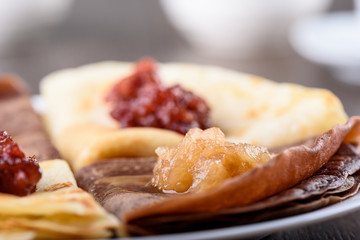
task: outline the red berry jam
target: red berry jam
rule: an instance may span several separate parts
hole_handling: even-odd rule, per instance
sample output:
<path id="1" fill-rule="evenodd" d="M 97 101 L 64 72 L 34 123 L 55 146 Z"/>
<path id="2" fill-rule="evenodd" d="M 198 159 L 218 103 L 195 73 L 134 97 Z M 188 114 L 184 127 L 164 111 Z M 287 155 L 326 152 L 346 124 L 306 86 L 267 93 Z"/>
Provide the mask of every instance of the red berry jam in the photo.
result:
<path id="1" fill-rule="evenodd" d="M 41 170 L 35 158 L 36 157 L 25 157 L 25 155 L 20 148 L 6 132 L 7 131 L 0 131 L 0 192 L 5 193 L 13 194 L 19 196 L 25 196 L 30 194 L 36 190 L 36 183 L 40 180 L 41 176 Z"/>
<path id="2" fill-rule="evenodd" d="M 184 134 L 191 128 L 198 128 L 205 129 L 211 127 L 211 122 L 209 117 L 210 109 L 204 99 L 184 89 L 178 85 L 167 87 L 162 84 L 157 74 L 155 62 L 151 59 L 146 58 L 141 60 L 137 63 L 135 73 L 121 80 L 113 86 L 106 99 L 114 105 L 110 115 L 120 123 L 122 127 L 151 127 L 169 129 Z"/>

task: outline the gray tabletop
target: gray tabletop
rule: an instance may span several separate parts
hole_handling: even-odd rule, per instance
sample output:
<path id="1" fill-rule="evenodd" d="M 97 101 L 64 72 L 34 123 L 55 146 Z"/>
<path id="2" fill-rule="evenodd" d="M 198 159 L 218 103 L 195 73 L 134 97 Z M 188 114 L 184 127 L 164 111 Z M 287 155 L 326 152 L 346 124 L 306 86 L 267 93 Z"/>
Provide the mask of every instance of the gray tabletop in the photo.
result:
<path id="1" fill-rule="evenodd" d="M 292 82 L 311 87 L 327 88 L 336 94 L 341 100 L 349 116 L 360 115 L 360 87 L 341 83 L 334 78 L 327 69 L 313 64 L 302 58 L 289 48 L 287 53 L 280 57 L 266 56 L 262 58 L 250 59 L 227 60 L 203 56 L 197 53 L 188 44 L 172 27 L 168 22 L 157 1 L 153 0 L 145 1 L 130 0 L 122 1 L 108 0 L 104 1 L 86 0 L 79 0 L 74 3 L 71 11 L 65 20 L 59 25 L 26 39 L 14 43 L 14 47 L 7 54 L 0 54 L 0 72 L 15 72 L 28 82 L 34 94 L 38 93 L 38 84 L 41 78 L 53 71 L 64 68 L 77 66 L 88 63 L 109 60 L 134 61 L 143 56 L 150 56 L 162 62 L 177 61 L 216 65 L 258 75 L 280 82 Z M 283 232 L 279 232 L 263 237 L 263 239 L 356 239 L 360 238 L 360 211 L 328 221 Z"/>

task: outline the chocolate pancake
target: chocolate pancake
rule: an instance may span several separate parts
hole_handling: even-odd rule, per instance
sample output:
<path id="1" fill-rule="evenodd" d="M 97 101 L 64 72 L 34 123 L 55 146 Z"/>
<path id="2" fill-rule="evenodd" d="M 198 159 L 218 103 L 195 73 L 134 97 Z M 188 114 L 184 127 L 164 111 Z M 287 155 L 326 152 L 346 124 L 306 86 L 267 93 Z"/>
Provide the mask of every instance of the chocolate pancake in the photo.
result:
<path id="1" fill-rule="evenodd" d="M 205 211 L 199 211 L 194 208 L 193 212 L 186 207 L 186 211 L 179 210 L 166 212 L 163 206 L 167 204 L 182 206 L 182 202 L 199 196 L 199 194 L 164 194 L 156 191 L 147 184 L 152 175 L 139 175 L 147 172 L 135 171 L 124 174 L 120 171 L 119 176 L 114 176 L 118 173 L 106 177 L 106 170 L 101 170 L 102 164 L 94 164 L 87 167 L 87 174 L 91 168 L 97 169 L 93 172 L 102 172 L 101 176 L 86 187 L 104 207 L 126 223 L 128 232 L 135 235 L 169 233 L 205 229 L 250 223 L 309 211 L 335 203 L 354 195 L 359 189 L 359 177 L 360 161 L 358 144 L 359 118 L 352 118 L 347 125 L 341 126 L 319 137 L 324 142 L 313 145 L 309 144 L 292 147 L 281 152 L 271 161 L 277 161 L 279 156 L 286 157 L 286 161 L 282 159 L 289 164 L 295 164 L 294 159 L 298 151 L 311 151 L 314 155 L 302 155 L 307 157 L 296 163 L 296 171 L 306 171 L 302 168 L 310 168 L 317 156 L 329 155 L 329 156 L 319 168 L 292 187 L 291 186 L 262 199 L 243 205 Z M 254 169 L 253 172 L 264 171 L 269 171 L 275 163 L 269 162 L 258 169 Z M 86 172 L 81 170 L 77 174 L 78 180 Z M 132 169 L 145 168 L 138 161 L 139 167 L 132 165 Z M 332 154 L 329 149 L 334 147 L 328 144 L 338 145 Z M 245 177 L 254 176 L 252 170 Z M 150 162 L 146 162 L 148 169 L 152 168 Z M 270 184 L 279 184 L 275 178 Z M 252 184 L 256 185 L 259 179 L 254 179 Z M 126 162 L 118 160 L 117 164 L 121 165 Z M 240 186 L 237 191 L 244 191 Z M 232 184 L 236 184 L 236 180 L 232 180 Z M 240 182 L 243 176 L 238 177 Z M 291 170 L 290 165 L 285 166 Z M 214 200 L 209 197 L 209 202 Z"/>
<path id="2" fill-rule="evenodd" d="M 133 221 L 128 227 L 129 231 L 136 235 L 141 234 L 154 234 L 196 230 L 252 223 L 306 212 L 326 206 L 343 200 L 354 195 L 358 191 L 360 182 L 360 173 L 355 171 L 360 170 L 360 157 L 352 145 L 347 144 L 343 144 L 338 152 L 318 171 L 312 176 L 293 187 L 261 201 L 239 208 L 231 208 L 216 212 L 211 212 L 196 214 L 181 214 L 154 216 Z M 347 151 L 346 155 L 344 152 L 345 148 Z"/>
<path id="3" fill-rule="evenodd" d="M 166 196 L 162 194 L 157 193 L 151 188 L 146 186 L 146 183 L 150 180 L 157 157 L 150 157 L 148 158 L 123 158 L 103 160 L 92 164 L 82 168 L 75 173 L 75 177 L 79 186 L 80 187 L 93 194 L 95 198 L 105 209 L 114 214 L 120 219 L 122 217 L 122 213 L 131 209 L 135 209 L 162 198 Z M 116 186 L 120 182 L 120 188 Z M 124 181 L 128 184 L 123 185 Z"/>
<path id="4" fill-rule="evenodd" d="M 127 231 L 133 235 L 149 235 L 170 233 L 190 231 L 212 229 L 247 224 L 284 217 L 307 212 L 321 208 L 344 200 L 352 196 L 358 192 L 360 183 L 359 173 L 355 173 L 357 174 L 349 177 L 351 183 L 346 182 L 339 190 L 334 193 L 332 191 L 326 192 L 322 195 L 304 200 L 295 200 L 287 204 L 281 205 L 277 207 L 266 207 L 266 201 L 264 201 L 263 209 L 256 211 L 251 211 L 252 205 L 249 205 L 249 209 L 241 209 L 246 211 L 245 212 L 237 213 L 237 209 L 230 209 L 224 212 L 191 214 L 171 215 L 146 218 L 133 222 L 132 224 L 127 226 Z"/>
<path id="5" fill-rule="evenodd" d="M 21 145 L 24 152 L 28 155 L 35 155 L 39 161 L 48 159 L 59 158 L 59 155 L 57 151 L 49 141 L 44 130 L 43 131 L 42 123 L 38 115 L 34 111 L 31 105 L 30 95 L 25 84 L 15 76 L 7 75 L 5 76 L 0 76 L 0 130 L 5 130 Z"/>
<path id="6" fill-rule="evenodd" d="M 152 174 L 152 171 L 157 159 L 156 157 L 149 157 L 147 158 L 119 158 L 104 160 L 92 164 L 84 167 L 79 170 L 75 173 L 75 177 L 77 181 L 78 186 L 88 191 L 93 187 L 94 182 L 99 179 L 116 176 L 133 175 L 141 175 Z"/>
<path id="7" fill-rule="evenodd" d="M 285 204 L 292 201 L 306 199 L 323 194 L 329 191 L 342 187 L 345 183 L 348 177 L 360 169 L 360 157 L 358 151 L 354 145 L 347 143 L 343 143 L 335 154 L 326 164 L 310 177 L 306 179 L 297 185 L 289 189 L 279 193 L 267 199 L 251 205 L 251 208 L 248 206 L 243 209 L 246 211 L 253 211 Z M 241 207 L 237 212 L 242 212 Z"/>

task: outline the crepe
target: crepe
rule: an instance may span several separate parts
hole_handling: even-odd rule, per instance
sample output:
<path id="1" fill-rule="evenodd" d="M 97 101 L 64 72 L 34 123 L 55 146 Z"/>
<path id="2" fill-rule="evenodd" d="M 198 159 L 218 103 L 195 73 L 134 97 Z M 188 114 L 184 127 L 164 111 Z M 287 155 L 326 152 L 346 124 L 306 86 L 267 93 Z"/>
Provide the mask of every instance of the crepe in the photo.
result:
<path id="1" fill-rule="evenodd" d="M 186 231 L 248 223 L 308 211 L 334 203 L 352 196 L 358 191 L 360 183 L 360 117 L 353 117 L 344 125 L 338 125 L 327 132 L 302 144 L 290 147 L 275 155 L 270 161 L 243 174 L 226 180 L 217 187 L 208 192 L 181 194 L 163 194 L 148 185 L 152 175 L 135 175 L 139 174 L 150 174 L 145 171 L 132 172 L 132 176 L 119 172 L 120 177 L 112 173 L 107 176 L 103 175 L 86 187 L 104 207 L 126 223 L 127 232 L 137 235 Z M 101 170 L 101 164 L 95 164 L 83 168 L 77 172 L 76 176 L 86 175 L 90 172 L 106 172 Z M 137 161 L 115 160 L 121 161 L 124 168 L 134 165 Z M 148 161 L 150 167 L 152 163 Z"/>
<path id="2" fill-rule="evenodd" d="M 12 195 L 0 193 L 0 239 L 38 239 L 61 238 L 105 238 L 113 236 L 115 231 L 119 230 L 119 223 L 115 217 L 109 214 L 94 200 L 92 196 L 76 186 L 76 182 L 68 164 L 63 160 L 49 160 L 40 162 L 40 166 L 43 171 L 43 175 L 37 186 L 37 192 L 25 197 L 19 197 Z"/>
<path id="3" fill-rule="evenodd" d="M 67 161 L 57 159 L 53 160 L 46 160 L 52 157 L 59 157 L 58 153 L 49 141 L 43 128 L 40 119 L 31 106 L 30 94 L 24 82 L 15 76 L 8 75 L 0 77 L 0 122 L 1 130 L 6 130 L 20 146 L 21 150 L 27 155 L 35 155 L 36 159 L 40 161 L 39 165 L 42 171 L 42 176 L 36 187 L 36 192 L 25 197 L 20 197 L 0 192 L 0 239 L 39 239 L 62 238 L 101 238 L 113 236 L 119 229 L 119 222 L 115 217 L 108 213 L 94 200 L 92 196 L 78 187 Z"/>
<path id="4" fill-rule="evenodd" d="M 152 174 L 153 169 L 155 164 L 157 160 L 157 157 L 149 157 L 147 158 L 135 158 L 130 160 L 130 162 L 128 158 L 120 158 L 108 159 L 100 161 L 84 167 L 75 173 L 75 177 L 79 186 L 86 191 L 91 192 L 91 188 L 96 181 L 105 177 L 121 176 L 126 175 L 137 175 Z"/>
<path id="5" fill-rule="evenodd" d="M 275 147 L 299 141 L 322 133 L 339 123 L 345 123 L 347 118 L 340 100 L 328 90 L 308 88 L 293 84 L 283 83 L 279 84 L 259 77 L 245 74 L 217 67 L 170 63 L 171 64 L 159 64 L 158 68 L 160 77 L 164 84 L 171 86 L 178 83 L 183 87 L 204 98 L 211 108 L 211 119 L 214 125 L 221 128 L 229 140 L 240 141 L 268 147 Z M 64 158 L 69 161 L 75 170 L 101 159 L 117 157 L 145 157 L 154 155 L 154 149 L 159 146 L 173 146 L 181 140 L 182 135 L 169 130 L 143 127 L 122 129 L 117 122 L 110 117 L 110 106 L 106 104 L 104 100 L 111 87 L 119 80 L 133 73 L 134 64 L 119 62 L 102 62 L 71 69 L 62 70 L 49 75 L 42 80 L 40 87 L 40 92 L 46 103 L 46 109 L 44 113 L 44 122 L 51 139 Z"/>
<path id="6" fill-rule="evenodd" d="M 39 161 L 61 157 L 58 152 L 49 141 L 42 125 L 40 118 L 34 111 L 31 105 L 30 93 L 25 83 L 17 77 L 12 75 L 0 75 L 0 131 L 6 130 L 22 148 L 25 153 L 29 156 L 35 155 Z"/>

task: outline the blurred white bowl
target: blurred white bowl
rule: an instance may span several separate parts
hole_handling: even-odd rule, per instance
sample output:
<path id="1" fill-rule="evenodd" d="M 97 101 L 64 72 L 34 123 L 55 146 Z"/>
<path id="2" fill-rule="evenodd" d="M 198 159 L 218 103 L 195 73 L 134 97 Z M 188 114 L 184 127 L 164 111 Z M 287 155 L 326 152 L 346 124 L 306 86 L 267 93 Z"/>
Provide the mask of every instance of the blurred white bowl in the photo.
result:
<path id="1" fill-rule="evenodd" d="M 356 84 L 360 84 L 360 18 L 357 17 L 354 12 L 342 12 L 316 16 L 298 21 L 293 27 L 290 36 L 290 42 L 296 51 L 305 58 L 315 63 L 326 66 L 330 69 L 337 79 L 346 82 Z"/>
<path id="2" fill-rule="evenodd" d="M 72 0 L 34 0 L 30 1 L 22 0 L 0 0 L 0 14 L 1 18 L 0 33 L 0 55 L 4 54 L 12 47 L 13 43 L 19 41 L 19 39 L 25 38 L 31 35 L 35 35 L 42 30 L 57 23 L 64 18 L 71 4 Z"/>
<path id="3" fill-rule="evenodd" d="M 244 58 L 256 56 L 265 52 L 280 53 L 287 43 L 287 35 L 289 28 L 293 21 L 301 16 L 320 12 L 326 10 L 332 0 L 225 0 L 160 0 L 161 4 L 167 16 L 176 29 L 184 36 L 195 49 L 204 54 L 227 58 Z"/>

